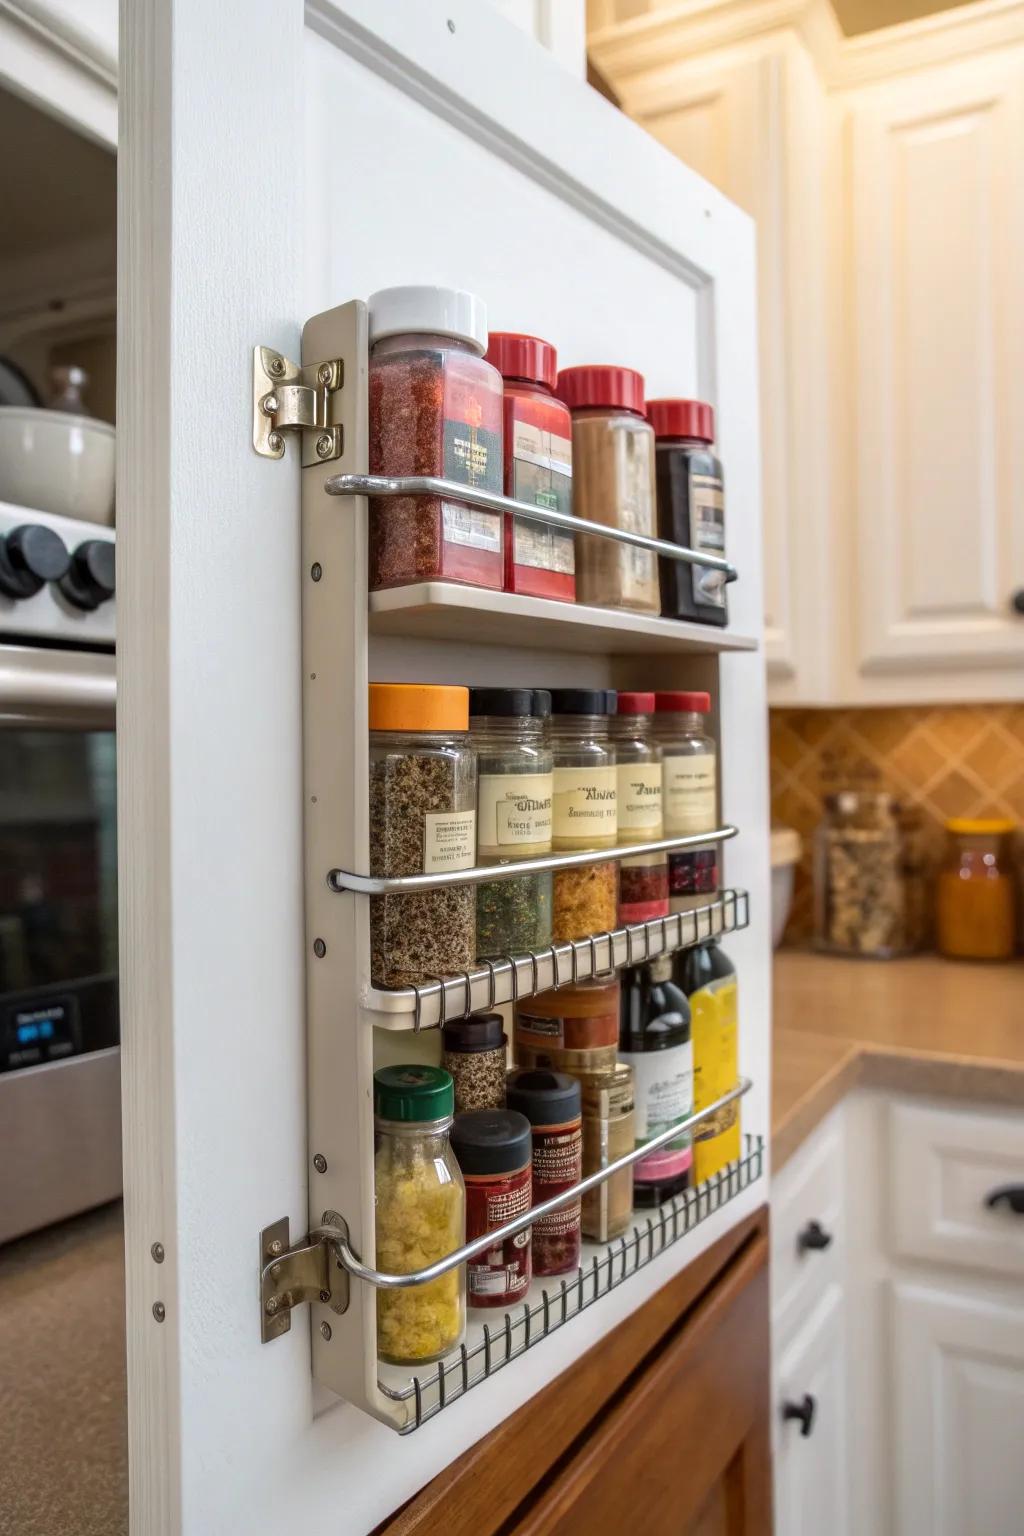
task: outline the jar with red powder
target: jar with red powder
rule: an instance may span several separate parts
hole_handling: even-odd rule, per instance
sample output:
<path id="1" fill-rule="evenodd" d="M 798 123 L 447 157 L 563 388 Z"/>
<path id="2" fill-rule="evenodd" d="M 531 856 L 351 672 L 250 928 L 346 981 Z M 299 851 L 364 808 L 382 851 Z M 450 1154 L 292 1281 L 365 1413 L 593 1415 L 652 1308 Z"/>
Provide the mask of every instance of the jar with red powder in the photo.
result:
<path id="1" fill-rule="evenodd" d="M 543 1070 L 522 1070 L 509 1073 L 507 1085 L 507 1108 L 526 1116 L 532 1131 L 533 1206 L 568 1191 L 581 1180 L 582 1155 L 581 1085 L 565 1074 Z M 538 1219 L 533 1225 L 533 1269 L 536 1276 L 558 1275 L 577 1270 L 581 1251 L 581 1201 L 578 1196 L 556 1211 Z"/>
<path id="2" fill-rule="evenodd" d="M 491 332 L 486 359 L 500 371 L 504 382 L 504 473 L 506 494 L 515 499 L 569 514 L 572 509 L 572 428 L 569 410 L 553 393 L 557 375 L 557 353 L 551 344 L 536 337 L 519 333 Z M 505 514 L 505 548 L 504 591 L 572 602 L 575 597 L 574 539 L 572 533 L 521 517 Z"/>
<path id="3" fill-rule="evenodd" d="M 369 467 L 372 474 L 391 476 L 436 476 L 490 492 L 503 491 L 501 374 L 483 357 L 487 343 L 486 309 L 481 299 L 465 291 L 433 287 L 398 287 L 375 292 L 369 299 Z M 502 514 L 481 510 L 452 498 L 418 496 L 371 500 L 369 538 L 369 586 L 373 590 L 438 579 L 500 590 L 503 576 Z"/>

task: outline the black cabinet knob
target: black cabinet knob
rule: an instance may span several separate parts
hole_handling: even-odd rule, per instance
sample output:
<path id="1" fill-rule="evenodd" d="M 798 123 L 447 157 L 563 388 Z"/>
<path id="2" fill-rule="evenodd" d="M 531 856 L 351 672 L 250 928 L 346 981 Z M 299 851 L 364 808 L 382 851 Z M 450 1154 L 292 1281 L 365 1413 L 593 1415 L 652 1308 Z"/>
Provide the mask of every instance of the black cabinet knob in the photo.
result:
<path id="1" fill-rule="evenodd" d="M 1024 588 L 1020 588 L 1013 593 L 1010 600 L 1011 609 L 1017 614 L 1024 615 Z"/>
<path id="2" fill-rule="evenodd" d="M 810 1220 L 798 1235 L 796 1242 L 798 1252 L 803 1253 L 809 1251 L 823 1251 L 830 1247 L 833 1240 L 832 1234 L 826 1231 L 817 1220 Z"/>
<path id="3" fill-rule="evenodd" d="M 71 603 L 84 610 L 94 610 L 115 594 L 115 546 L 111 540 L 91 539 L 77 546 L 71 559 L 70 567 L 60 582 L 60 590 Z"/>
<path id="4" fill-rule="evenodd" d="M 13 599 L 23 599 L 35 596 L 47 582 L 60 580 L 69 569 L 69 555 L 63 540 L 51 529 L 41 524 L 24 524 L 14 527 L 0 542 L 0 592 Z"/>
<path id="5" fill-rule="evenodd" d="M 784 1421 L 797 1421 L 801 1424 L 800 1434 L 805 1438 L 811 1435 L 815 1419 L 816 1409 L 816 1400 L 811 1394 L 805 1394 L 801 1402 L 797 1403 L 788 1401 L 783 1404 L 782 1415 Z"/>
<path id="6" fill-rule="evenodd" d="M 1024 1184 L 1000 1186 L 987 1194 L 985 1202 L 987 1207 L 994 1210 L 1004 1206 L 1014 1214 L 1024 1215 Z"/>

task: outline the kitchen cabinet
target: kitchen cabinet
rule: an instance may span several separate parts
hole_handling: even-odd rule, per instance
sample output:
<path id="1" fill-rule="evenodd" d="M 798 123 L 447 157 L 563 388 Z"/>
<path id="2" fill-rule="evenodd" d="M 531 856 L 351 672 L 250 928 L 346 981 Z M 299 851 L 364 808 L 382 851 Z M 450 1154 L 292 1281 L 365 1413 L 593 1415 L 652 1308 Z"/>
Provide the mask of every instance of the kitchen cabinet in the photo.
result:
<path id="1" fill-rule="evenodd" d="M 832 1536 L 847 1536 L 848 1522 L 846 1430 L 847 1408 L 845 1373 L 845 1326 L 842 1287 L 831 1284 L 782 1352 L 776 1375 L 774 1401 L 776 1415 L 775 1454 L 776 1526 L 780 1536 L 815 1536 L 826 1531 Z"/>

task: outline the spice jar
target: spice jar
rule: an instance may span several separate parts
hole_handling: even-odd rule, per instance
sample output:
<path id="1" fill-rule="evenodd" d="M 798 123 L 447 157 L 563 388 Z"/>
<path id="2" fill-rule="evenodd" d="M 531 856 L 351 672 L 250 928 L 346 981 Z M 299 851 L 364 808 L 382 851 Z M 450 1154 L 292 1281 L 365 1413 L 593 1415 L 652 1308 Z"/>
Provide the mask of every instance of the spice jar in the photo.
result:
<path id="1" fill-rule="evenodd" d="M 582 518 L 650 537 L 655 534 L 654 477 L 654 433 L 644 416 L 644 379 L 632 369 L 610 366 L 566 368 L 558 376 L 556 392 L 572 413 L 574 512 Z M 586 534 L 576 536 L 576 594 L 578 602 L 655 614 L 660 612 L 657 560 L 654 553 L 607 538 Z"/>
<path id="2" fill-rule="evenodd" d="M 502 1109 L 505 1103 L 505 1080 L 507 1068 L 507 1039 L 504 1033 L 504 1021 L 499 1013 L 490 1013 L 447 1022 L 442 1026 L 442 1066 L 452 1077 L 454 1084 L 454 1101 L 456 1113 L 489 1109 Z"/>
<path id="3" fill-rule="evenodd" d="M 370 761 L 369 780 L 370 874 L 389 878 L 435 872 L 456 872 L 473 866 L 476 840 L 476 767 L 468 736 L 468 689 L 457 687 L 371 683 L 369 690 Z M 370 897 L 371 978 L 375 986 L 400 987 L 464 971 L 474 964 L 476 949 L 476 893 L 471 886 L 452 885 L 431 890 Z"/>
<path id="4" fill-rule="evenodd" d="M 587 1080 L 581 1084 L 583 1149 L 582 1170 L 584 1177 L 608 1166 L 633 1150 L 635 1145 L 633 1072 L 630 1066 L 622 1062 L 604 1076 Z M 630 1225 L 634 1195 L 633 1167 L 626 1167 L 584 1195 L 582 1203 L 582 1232 L 589 1237 L 603 1243 L 623 1234 Z"/>
<path id="5" fill-rule="evenodd" d="M 693 1059 L 693 1110 L 698 1113 L 736 1087 L 739 1072 L 738 1035 L 738 996 L 736 970 L 715 939 L 676 954 L 673 972 L 675 981 L 686 994 L 690 1006 Z M 702 1184 L 740 1156 L 740 1107 L 736 1099 L 694 1127 L 693 1182 Z"/>
<path id="6" fill-rule="evenodd" d="M 609 715 L 615 712 L 615 692 L 602 689 L 553 689 L 549 733 L 553 756 L 553 852 L 572 852 L 615 847 L 617 840 L 617 789 L 614 751 L 609 744 Z M 552 938 L 558 943 L 612 930 L 617 922 L 618 872 L 615 860 L 554 873 Z"/>
<path id="7" fill-rule="evenodd" d="M 618 1043 L 620 987 L 618 975 L 610 970 L 585 981 L 523 999 L 516 1003 L 514 1031 L 516 1061 L 521 1066 L 544 1066 L 576 1076 L 607 1073 L 615 1067 Z"/>
<path id="8" fill-rule="evenodd" d="M 647 402 L 647 415 L 656 435 L 656 489 L 658 534 L 663 539 L 721 557 L 725 549 L 725 521 L 722 465 L 710 447 L 714 440 L 714 414 L 711 406 L 702 401 L 683 399 L 660 399 Z M 727 590 L 724 572 L 671 559 L 659 559 L 661 610 L 664 616 L 720 625 L 727 623 Z"/>
<path id="9" fill-rule="evenodd" d="M 658 840 L 663 836 L 661 747 L 653 738 L 654 693 L 648 692 L 618 692 L 617 713 L 610 723 L 610 735 L 616 756 L 618 845 Z M 643 922 L 669 913 L 669 879 L 667 854 L 661 853 L 623 859 L 620 864 L 619 921 L 624 924 Z"/>
<path id="10" fill-rule="evenodd" d="M 1009 839 L 1015 829 L 1013 821 L 1000 819 L 955 819 L 946 822 L 947 844 L 945 861 L 938 877 L 936 922 L 938 950 L 947 957 L 992 960 L 1009 958 L 1014 953 L 1016 925 L 1015 879 Z"/>
<path id="11" fill-rule="evenodd" d="M 521 1070 L 510 1073 L 507 1084 L 507 1106 L 523 1114 L 531 1124 L 532 1137 L 533 1205 L 538 1205 L 570 1188 L 581 1179 L 581 1086 L 565 1074 L 543 1070 Z M 536 1276 L 559 1275 L 578 1268 L 581 1249 L 581 1207 L 579 1197 L 533 1224 L 533 1269 Z"/>
<path id="12" fill-rule="evenodd" d="M 454 1109 L 453 1081 L 447 1072 L 435 1067 L 411 1065 L 381 1068 L 374 1073 L 376 1262 L 384 1272 L 404 1274 L 429 1266 L 461 1247 L 465 1240 L 465 1199 L 463 1179 L 449 1141 Z M 382 1360 L 397 1364 L 423 1364 L 440 1359 L 461 1342 L 465 1321 L 465 1274 L 461 1266 L 425 1284 L 397 1290 L 379 1289 L 376 1299 L 378 1352 Z"/>
<path id="13" fill-rule="evenodd" d="M 709 693 L 697 691 L 662 691 L 655 695 L 655 734 L 662 747 L 663 816 L 665 836 L 686 835 L 713 830 L 717 823 L 717 797 L 716 748 L 714 740 L 705 733 L 704 718 L 712 707 Z M 704 904 L 718 890 L 718 853 L 714 844 L 704 848 L 680 850 L 669 854 L 670 911 L 685 911 Z"/>
<path id="14" fill-rule="evenodd" d="M 569 410 L 553 393 L 557 375 L 557 353 L 550 343 L 529 335 L 491 331 L 486 358 L 502 375 L 504 386 L 504 473 L 506 494 L 518 500 L 566 513 L 572 512 L 572 431 Z M 504 591 L 572 602 L 575 597 L 575 562 L 573 533 L 525 518 L 505 513 L 504 539 L 505 543 Z"/>
<path id="15" fill-rule="evenodd" d="M 846 789 L 825 796 L 825 816 L 816 831 L 814 844 L 815 938 L 817 947 L 833 952 L 886 958 L 902 952 L 905 947 L 904 888 L 902 878 L 903 854 L 898 805 L 891 795 L 882 791 Z"/>
<path id="16" fill-rule="evenodd" d="M 480 490 L 502 492 L 502 386 L 500 374 L 483 357 L 487 344 L 486 308 L 477 296 L 460 290 L 423 286 L 385 289 L 371 295 L 368 304 L 369 342 L 369 472 L 387 476 L 439 476 Z M 435 495 L 370 500 L 369 586 L 376 590 L 435 578 L 500 589 L 503 577 L 503 535 L 501 515 Z"/>
<path id="17" fill-rule="evenodd" d="M 464 1178 L 466 1202 L 466 1241 L 471 1241 L 529 1211 L 532 1199 L 532 1139 L 530 1122 L 519 1112 L 500 1109 L 480 1109 L 456 1115 L 451 1142 Z M 504 1307 L 524 1297 L 531 1281 L 531 1231 L 528 1227 L 467 1263 L 468 1305 L 473 1308 Z"/>
<path id="18" fill-rule="evenodd" d="M 635 1135 L 637 1147 L 693 1113 L 693 1061 L 690 1008 L 683 990 L 672 978 L 672 959 L 661 957 L 645 965 L 626 970 L 622 979 L 620 1058 L 633 1069 L 635 1084 Z M 692 1134 L 685 1131 L 634 1165 L 634 1200 L 638 1206 L 657 1206 L 689 1186 L 692 1161 Z"/>
<path id="19" fill-rule="evenodd" d="M 502 864 L 549 854 L 552 846 L 552 754 L 544 738 L 545 723 L 551 709 L 548 691 L 519 688 L 476 688 L 470 690 L 470 739 L 477 756 L 478 780 L 477 848 L 480 865 Z M 552 904 L 552 877 L 549 871 L 479 885 L 477 889 L 477 952 L 479 957 L 492 958 L 542 948 L 551 942 Z"/>

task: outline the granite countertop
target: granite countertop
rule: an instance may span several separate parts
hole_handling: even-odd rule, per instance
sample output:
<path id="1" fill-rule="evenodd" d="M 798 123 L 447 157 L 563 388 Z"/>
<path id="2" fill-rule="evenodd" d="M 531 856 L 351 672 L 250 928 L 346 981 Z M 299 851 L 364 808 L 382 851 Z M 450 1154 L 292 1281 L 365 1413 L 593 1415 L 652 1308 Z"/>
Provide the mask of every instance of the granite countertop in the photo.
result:
<path id="1" fill-rule="evenodd" d="M 797 951 L 780 951 L 775 955 L 772 1108 L 772 1166 L 776 1172 L 826 1114 L 855 1085 L 1024 1106 L 1024 960 L 1002 964 L 951 962 L 932 955 L 892 961 L 856 960 Z"/>

